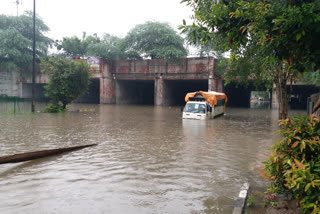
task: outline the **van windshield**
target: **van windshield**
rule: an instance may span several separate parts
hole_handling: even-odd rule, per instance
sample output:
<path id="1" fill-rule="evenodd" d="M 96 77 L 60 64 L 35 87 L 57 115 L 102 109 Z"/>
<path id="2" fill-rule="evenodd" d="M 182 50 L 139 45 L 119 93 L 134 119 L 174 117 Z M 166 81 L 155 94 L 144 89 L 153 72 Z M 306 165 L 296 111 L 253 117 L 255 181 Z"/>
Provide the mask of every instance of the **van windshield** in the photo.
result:
<path id="1" fill-rule="evenodd" d="M 185 106 L 183 111 L 185 112 L 194 113 L 205 113 L 205 104 L 193 103 L 187 103 L 186 106 Z"/>

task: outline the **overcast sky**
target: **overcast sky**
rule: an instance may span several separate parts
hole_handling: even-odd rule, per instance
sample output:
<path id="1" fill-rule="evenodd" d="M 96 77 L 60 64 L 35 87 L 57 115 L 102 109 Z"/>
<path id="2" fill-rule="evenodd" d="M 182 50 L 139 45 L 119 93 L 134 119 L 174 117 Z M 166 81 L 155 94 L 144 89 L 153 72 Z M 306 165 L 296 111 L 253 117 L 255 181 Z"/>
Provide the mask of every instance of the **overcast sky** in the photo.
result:
<path id="1" fill-rule="evenodd" d="M 109 33 L 118 36 L 124 37 L 129 30 L 133 28 L 136 24 L 140 24 L 149 21 L 154 21 L 167 22 L 176 29 L 177 26 L 182 24 L 182 19 L 189 20 L 192 13 L 192 9 L 184 4 L 180 4 L 180 0 L 85 0 L 36 0 L 36 12 L 44 21 L 48 25 L 50 29 L 48 36 L 53 39 L 62 39 L 62 37 L 70 37 L 74 35 L 81 37 L 84 30 L 89 35 L 96 33 L 100 36 L 104 33 Z M 0 0 L 0 14 L 11 15 L 17 15 L 17 9 L 16 0 Z M 33 0 L 19 0 L 19 12 L 21 14 L 26 10 L 33 10 Z"/>

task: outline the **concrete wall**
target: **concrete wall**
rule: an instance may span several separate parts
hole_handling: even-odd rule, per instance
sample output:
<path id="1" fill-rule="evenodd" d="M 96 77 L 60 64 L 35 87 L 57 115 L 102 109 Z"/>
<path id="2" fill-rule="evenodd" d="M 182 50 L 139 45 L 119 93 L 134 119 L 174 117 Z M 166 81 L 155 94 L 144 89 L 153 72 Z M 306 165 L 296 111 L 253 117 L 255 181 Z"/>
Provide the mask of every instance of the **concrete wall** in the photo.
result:
<path id="1" fill-rule="evenodd" d="M 38 100 L 49 100 L 44 96 L 45 91 L 44 86 L 47 84 L 41 84 L 37 83 L 36 85 L 35 83 L 35 99 Z M 32 83 L 22 83 L 22 96 L 19 97 L 26 98 L 32 98 Z"/>
<path id="2" fill-rule="evenodd" d="M 10 71 L 0 71 L 0 95 L 15 96 L 21 97 L 22 93 L 22 84 L 20 79 L 20 75 L 18 72 Z"/>
<path id="3" fill-rule="evenodd" d="M 214 58 L 210 57 L 211 58 L 186 58 L 177 63 L 171 64 L 167 63 L 162 60 L 158 59 L 151 60 L 131 61 L 115 61 L 112 67 L 112 72 L 115 76 L 116 79 L 136 79 L 147 80 L 159 78 L 161 75 L 163 79 L 208 79 L 209 75 L 214 76 Z"/>

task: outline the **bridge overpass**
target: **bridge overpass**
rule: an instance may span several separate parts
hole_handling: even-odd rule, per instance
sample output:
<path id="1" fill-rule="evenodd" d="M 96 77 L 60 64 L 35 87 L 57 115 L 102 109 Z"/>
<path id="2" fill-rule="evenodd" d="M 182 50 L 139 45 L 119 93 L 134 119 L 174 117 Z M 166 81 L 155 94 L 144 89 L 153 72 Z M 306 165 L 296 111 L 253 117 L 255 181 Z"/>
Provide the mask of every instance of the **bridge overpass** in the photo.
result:
<path id="1" fill-rule="evenodd" d="M 256 90 L 251 83 L 248 88 L 239 87 L 234 84 L 223 86 L 223 79 L 215 75 L 215 67 L 216 61 L 213 57 L 197 58 L 186 58 L 177 63 L 167 63 L 160 59 L 135 61 L 104 61 L 93 57 L 86 60 L 91 64 L 91 70 L 93 74 L 92 81 L 88 94 L 79 98 L 77 102 L 97 103 L 106 104 L 144 104 L 161 106 L 184 105 L 184 98 L 186 93 L 192 91 L 204 90 L 205 91 L 209 90 L 225 92 L 229 99 L 228 106 L 249 107 L 251 91 Z M 0 72 L 0 94 L 30 98 L 31 96 L 31 78 L 14 72 Z M 293 90 L 294 94 L 292 106 L 299 108 L 306 108 L 306 99 L 310 94 L 319 92 L 317 88 L 313 86 L 301 85 L 294 85 Z M 44 91 L 43 87 L 48 81 L 47 75 L 37 71 L 36 80 L 36 97 L 43 98 Z M 277 103 L 275 92 L 273 92 L 272 101 L 275 107 Z"/>
<path id="2" fill-rule="evenodd" d="M 100 64 L 100 103 L 135 104 L 151 104 L 159 106 L 178 105 L 184 103 L 184 97 L 187 92 L 199 90 L 206 90 L 223 91 L 223 85 L 222 78 L 215 76 L 215 60 L 212 56 L 208 58 L 186 58 L 175 64 L 170 64 L 158 59 L 153 60 L 133 61 L 115 61 L 111 64 L 103 61 Z"/>

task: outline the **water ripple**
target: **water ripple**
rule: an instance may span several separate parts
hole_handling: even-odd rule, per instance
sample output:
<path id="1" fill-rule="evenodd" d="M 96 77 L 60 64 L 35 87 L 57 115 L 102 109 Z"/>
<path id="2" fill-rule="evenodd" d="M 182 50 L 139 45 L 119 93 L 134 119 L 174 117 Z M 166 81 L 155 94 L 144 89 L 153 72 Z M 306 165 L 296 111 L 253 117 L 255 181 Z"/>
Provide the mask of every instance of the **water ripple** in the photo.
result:
<path id="1" fill-rule="evenodd" d="M 241 185 L 255 169 L 270 153 L 268 149 L 278 137 L 275 133 L 277 120 L 270 111 L 237 109 L 228 109 L 226 116 L 209 121 L 194 121 L 182 120 L 179 108 L 143 106 L 123 106 L 101 105 L 95 107 L 95 112 L 86 114 L 75 112 L 59 115 L 43 114 L 10 116 L 0 115 L 0 150 L 2 155 L 31 151 L 94 143 L 99 143 L 99 145 L 68 153 L 23 163 L 3 166 L 0 170 L 0 213 L 197 213 L 230 213 Z"/>

